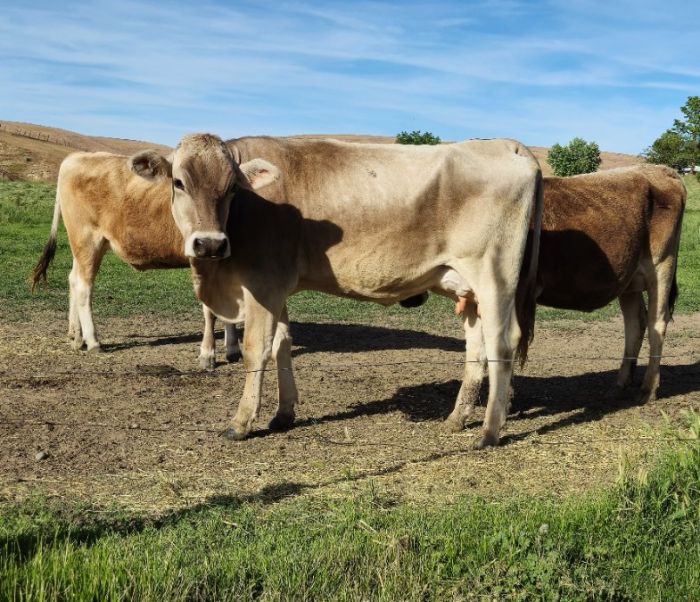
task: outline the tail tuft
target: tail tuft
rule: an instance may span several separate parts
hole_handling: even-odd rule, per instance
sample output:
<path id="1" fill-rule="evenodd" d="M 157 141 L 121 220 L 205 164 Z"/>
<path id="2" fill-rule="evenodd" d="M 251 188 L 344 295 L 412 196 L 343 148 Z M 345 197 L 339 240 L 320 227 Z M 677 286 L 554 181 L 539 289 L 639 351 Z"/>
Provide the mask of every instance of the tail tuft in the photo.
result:
<path id="1" fill-rule="evenodd" d="M 48 241 L 39 260 L 33 270 L 31 279 L 32 289 L 33 293 L 38 283 L 42 280 L 46 283 L 47 281 L 47 270 L 55 255 L 57 246 L 56 237 L 52 235 Z"/>

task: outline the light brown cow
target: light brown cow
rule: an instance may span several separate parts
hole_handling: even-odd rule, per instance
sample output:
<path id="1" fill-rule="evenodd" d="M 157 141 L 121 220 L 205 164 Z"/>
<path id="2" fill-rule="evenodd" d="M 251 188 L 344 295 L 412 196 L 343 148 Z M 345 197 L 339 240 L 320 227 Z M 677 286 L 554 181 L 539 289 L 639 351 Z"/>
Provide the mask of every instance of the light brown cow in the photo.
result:
<path id="1" fill-rule="evenodd" d="M 104 255 L 110 249 L 137 270 L 189 267 L 189 260 L 184 251 L 183 238 L 173 219 L 171 205 L 173 183 L 168 162 L 161 162 L 158 153 L 148 151 L 131 158 L 105 153 L 75 153 L 68 156 L 61 165 L 58 178 L 55 209 L 49 240 L 33 273 L 33 286 L 46 277 L 46 271 L 55 254 L 58 225 L 62 213 L 73 256 L 73 265 L 69 278 L 70 290 L 69 333 L 74 349 L 78 350 L 85 344 L 89 352 L 100 349 L 94 326 L 91 306 L 93 285 Z M 185 138 L 174 153 L 180 161 L 187 160 L 195 165 L 192 184 L 198 194 L 206 196 L 236 182 L 237 172 L 227 147 L 216 139 L 203 145 L 196 136 Z M 200 353 L 200 366 L 212 369 L 215 365 L 214 314 L 204 305 L 205 328 Z M 228 361 L 236 361 L 240 355 L 235 324 L 226 322 L 226 354 Z M 152 182 L 134 174 L 144 168 L 156 174 Z M 228 248 L 219 251 L 228 253 Z"/>
<path id="2" fill-rule="evenodd" d="M 531 216 L 538 223 L 541 210 L 541 171 L 529 149 L 510 140 L 477 140 L 435 147 L 415 147 L 342 143 L 337 141 L 246 138 L 229 143 L 237 162 L 260 156 L 281 170 L 280 181 L 265 190 L 266 199 L 242 188 L 235 196 L 227 216 L 215 213 L 212 201 L 176 188 L 173 200 L 175 220 L 187 242 L 203 227 L 214 233 L 212 244 L 225 236 L 231 246 L 231 257 L 216 261 L 199 259 L 193 247 L 184 246 L 186 254 L 191 257 L 196 295 L 219 316 L 229 319 L 239 316 L 242 303 L 245 307 L 246 329 L 243 353 L 247 376 L 242 399 L 227 435 L 235 440 L 246 437 L 258 413 L 263 375 L 270 356 L 276 357 L 280 403 L 270 428 L 288 428 L 293 422 L 297 391 L 292 370 L 286 298 L 294 292 L 307 289 L 390 305 L 430 288 L 454 299 L 472 292 L 479 299 L 491 383 L 483 436 L 477 446 L 496 445 L 503 422 L 515 348 L 525 356 L 534 320 L 534 279 L 537 257 L 535 252 L 527 264 L 522 261 Z M 481 366 L 475 367 L 468 347 L 461 398 L 482 379 Z M 175 159 L 172 166 L 174 178 L 188 179 L 189 167 Z M 466 319 L 464 327 L 468 340 L 475 324 Z"/>
<path id="3" fill-rule="evenodd" d="M 674 170 L 664 166 L 644 164 L 567 178 L 548 177 L 543 181 L 545 190 L 538 264 L 538 303 L 555 308 L 588 311 L 602 308 L 618 297 L 624 318 L 625 340 L 623 360 L 614 386 L 608 396 L 620 398 L 631 384 L 645 329 L 649 328 L 650 358 L 636 402 L 644 403 L 655 398 L 659 383 L 660 362 L 666 329 L 671 317 L 677 293 L 676 272 L 682 219 L 687 193 L 682 180 Z M 457 304 L 457 312 L 477 312 L 477 307 L 463 299 Z M 648 296 L 648 313 L 643 296 L 645 290 Z M 471 410 L 473 400 L 465 412 L 465 419 Z"/>

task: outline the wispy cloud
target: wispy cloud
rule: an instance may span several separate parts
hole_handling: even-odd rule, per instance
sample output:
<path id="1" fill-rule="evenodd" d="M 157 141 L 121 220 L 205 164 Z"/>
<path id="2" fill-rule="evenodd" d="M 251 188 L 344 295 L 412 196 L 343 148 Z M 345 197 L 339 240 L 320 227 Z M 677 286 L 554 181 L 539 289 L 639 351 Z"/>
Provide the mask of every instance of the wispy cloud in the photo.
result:
<path id="1" fill-rule="evenodd" d="M 594 140 L 608 150 L 638 152 L 671 124 L 686 96 L 700 91 L 700 63 L 693 61 L 699 8 L 686 3 L 616 2 L 487 0 L 390 3 L 370 0 L 355 2 L 172 2 L 98 0 L 89 4 L 71 0 L 60 5 L 46 1 L 3 4 L 0 22 L 0 118 L 37 122 L 98 134 L 145 139 L 172 144 L 186 131 L 209 130 L 228 136 L 262 133 L 347 132 L 393 134 L 402 129 L 429 129 L 445 138 L 510 136 L 534 145 L 546 145 L 578 135 Z"/>

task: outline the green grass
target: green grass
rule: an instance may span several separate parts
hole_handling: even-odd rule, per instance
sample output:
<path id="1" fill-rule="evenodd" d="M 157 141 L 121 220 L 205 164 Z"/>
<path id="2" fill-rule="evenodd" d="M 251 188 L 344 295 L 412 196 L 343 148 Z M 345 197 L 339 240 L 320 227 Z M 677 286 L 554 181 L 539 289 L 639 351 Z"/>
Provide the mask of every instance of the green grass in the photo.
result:
<path id="1" fill-rule="evenodd" d="M 67 311 L 67 276 L 70 269 L 71 257 L 65 230 L 61 227 L 56 258 L 49 271 L 49 286 L 40 288 L 33 296 L 29 289 L 29 276 L 47 240 L 53 211 L 55 186 L 41 183 L 0 181 L 0 274 L 0 303 L 4 309 L 0 319 L 27 321 L 35 311 Z M 137 272 L 109 253 L 96 280 L 94 308 L 96 319 L 106 316 L 158 315 L 176 317 L 200 314 L 193 292 L 188 270 L 169 270 Z M 313 292 L 305 292 L 290 298 L 290 313 L 295 320 L 346 322 L 391 322 L 408 327 L 453 323 L 453 304 L 447 300 L 431 294 L 430 302 L 418 309 L 406 310 L 398 306 L 386 308 L 374 304 L 337 298 Z M 690 177 L 685 179 L 689 190 L 688 206 L 684 219 L 678 274 L 680 293 L 676 308 L 679 313 L 700 311 L 700 182 Z M 538 313 L 540 319 L 564 318 L 590 320 L 602 319 L 619 314 L 618 304 L 614 303 L 602 310 L 586 313 L 539 308 Z"/>
<path id="2" fill-rule="evenodd" d="M 499 501 L 467 496 L 451 506 L 413 506 L 386 499 L 370 487 L 363 495 L 345 499 L 289 499 L 275 504 L 227 499 L 213 500 L 208 505 L 157 517 L 143 516 L 120 509 L 94 508 L 41 499 L 0 507 L 0 600 L 373 600 L 692 600 L 700 589 L 700 418 L 693 416 L 689 440 L 672 445 L 650 472 L 629 469 L 624 480 L 612 489 L 564 499 L 514 498 Z M 30 296 L 26 280 L 47 239 L 53 204 L 54 186 L 0 181 L 0 292 L 1 320 L 29 319 L 38 310 L 65 310 L 67 305 L 66 277 L 71 263 L 65 232 L 60 235 L 58 257 L 50 273 L 51 287 Z M 99 315 L 199 315 L 187 270 L 138 273 L 111 257 L 98 277 L 95 312 Z M 420 310 L 404 311 L 306 293 L 292 299 L 292 312 L 296 318 L 341 321 L 386 320 L 387 315 L 411 323 L 451 319 L 452 304 L 436 297 Z M 679 269 L 681 292 L 677 311 L 697 311 L 700 288 L 700 186 L 691 181 Z M 580 320 L 582 313 L 542 312 L 544 317 L 566 315 Z M 596 312 L 593 319 L 609 314 Z"/>
<path id="3" fill-rule="evenodd" d="M 469 496 L 448 507 L 397 505 L 369 489 L 362 495 L 345 500 L 299 499 L 270 505 L 221 499 L 207 506 L 156 518 L 135 517 L 116 510 L 100 513 L 37 501 L 0 510 L 0 598 L 4 600 L 366 600 L 694 600 L 700 591 L 700 417 L 695 415 L 684 441 L 671 445 L 651 471 L 627 469 L 625 478 L 613 489 L 565 499 L 511 499 L 497 502 Z"/>

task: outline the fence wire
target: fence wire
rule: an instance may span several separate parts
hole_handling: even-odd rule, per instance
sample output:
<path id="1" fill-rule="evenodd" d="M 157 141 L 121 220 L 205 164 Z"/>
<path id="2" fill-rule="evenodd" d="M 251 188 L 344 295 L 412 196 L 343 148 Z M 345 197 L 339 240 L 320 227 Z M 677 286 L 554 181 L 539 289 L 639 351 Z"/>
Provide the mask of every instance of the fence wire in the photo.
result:
<path id="1" fill-rule="evenodd" d="M 164 433 L 206 433 L 222 435 L 225 429 L 201 426 L 196 424 L 172 426 L 145 426 L 137 423 L 121 425 L 97 422 L 64 421 L 21 416 L 14 418 L 0 418 L 0 428 L 27 426 L 81 428 L 95 428 L 116 431 L 134 431 Z M 58 377 L 100 376 L 114 378 L 129 376 L 167 378 L 189 376 L 194 376 L 206 378 L 232 376 L 232 371 L 181 370 L 168 366 L 162 368 L 144 366 L 145 369 L 120 371 L 106 370 L 55 371 L 48 373 L 19 376 L 4 371 L 0 373 L 0 378 L 10 382 L 21 382 L 52 379 Z M 333 372 L 366 368 L 414 365 L 464 365 L 465 360 L 418 360 L 414 359 L 390 362 L 350 362 L 332 365 L 318 364 L 301 365 L 294 368 L 295 371 L 310 371 Z M 550 356 L 528 358 L 528 363 L 586 362 L 597 361 L 618 363 L 623 360 L 638 361 L 636 357 L 564 356 Z M 576 443 L 580 444 L 596 442 L 625 442 L 646 440 L 652 437 L 641 437 L 632 438 L 626 437 L 589 440 L 561 440 L 547 441 L 537 438 L 532 440 L 533 443 L 552 445 Z M 651 359 L 666 359 L 700 361 L 700 352 L 693 354 L 678 354 L 645 356 Z M 370 445 L 361 441 L 336 441 L 322 435 L 315 434 L 311 437 L 335 445 Z M 233 375 L 277 371 L 276 367 L 255 370 L 233 370 Z M 401 393 L 398 398 L 425 401 L 424 397 Z M 485 363 L 480 360 L 466 360 L 466 362 Z M 687 439 L 674 437 L 673 441 L 683 441 Z M 297 436 L 290 439 L 310 438 L 307 436 Z M 322 423 L 324 418 L 310 421 Z M 490 360 L 494 361 L 514 361 L 512 360 Z M 226 404 L 224 408 L 229 408 L 231 404 Z M 666 369 L 675 367 L 665 365 Z"/>

